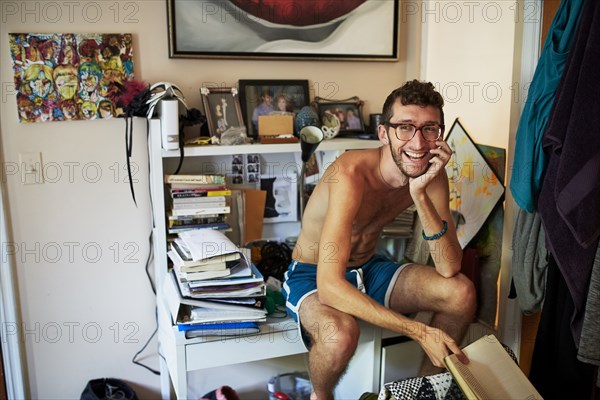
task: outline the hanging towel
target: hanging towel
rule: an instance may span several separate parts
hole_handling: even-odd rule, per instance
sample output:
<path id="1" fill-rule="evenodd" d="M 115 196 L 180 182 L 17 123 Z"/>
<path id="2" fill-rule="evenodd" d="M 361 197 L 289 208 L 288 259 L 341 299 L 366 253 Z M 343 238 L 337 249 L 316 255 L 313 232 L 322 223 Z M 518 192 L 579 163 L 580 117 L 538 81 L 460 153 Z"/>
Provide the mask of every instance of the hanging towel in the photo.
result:
<path id="1" fill-rule="evenodd" d="M 584 309 L 592 267 L 600 233 L 600 67 L 600 2 L 591 0 L 585 2 L 578 30 L 567 63 L 564 74 L 556 93 L 556 97 L 543 141 L 549 160 L 538 203 L 539 212 L 546 232 L 546 245 L 554 255 L 571 294 L 575 307 L 571 326 L 575 342 L 579 343 Z"/>
<path id="2" fill-rule="evenodd" d="M 544 44 L 528 93 L 526 102 L 519 123 L 516 135 L 516 141 L 510 188 L 513 196 L 519 207 L 529 212 L 534 212 L 536 199 L 539 194 L 547 159 L 542 148 L 542 139 L 559 81 L 564 69 L 566 60 L 574 38 L 583 3 L 583 0 L 562 0 L 549 29 L 549 33 Z"/>

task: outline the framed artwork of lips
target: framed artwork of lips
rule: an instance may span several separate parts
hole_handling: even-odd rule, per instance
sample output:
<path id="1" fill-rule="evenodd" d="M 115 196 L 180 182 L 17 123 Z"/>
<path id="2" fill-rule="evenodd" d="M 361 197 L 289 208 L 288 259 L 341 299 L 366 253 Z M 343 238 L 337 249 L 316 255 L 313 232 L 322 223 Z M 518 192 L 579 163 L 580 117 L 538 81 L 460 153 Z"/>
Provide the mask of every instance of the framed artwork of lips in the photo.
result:
<path id="1" fill-rule="evenodd" d="M 169 41 L 169 57 L 174 58 L 221 58 L 244 59 L 301 59 L 398 61 L 398 0 L 347 0 L 343 1 L 321 0 L 205 0 L 201 1 L 179 0 L 166 0 L 168 7 Z"/>

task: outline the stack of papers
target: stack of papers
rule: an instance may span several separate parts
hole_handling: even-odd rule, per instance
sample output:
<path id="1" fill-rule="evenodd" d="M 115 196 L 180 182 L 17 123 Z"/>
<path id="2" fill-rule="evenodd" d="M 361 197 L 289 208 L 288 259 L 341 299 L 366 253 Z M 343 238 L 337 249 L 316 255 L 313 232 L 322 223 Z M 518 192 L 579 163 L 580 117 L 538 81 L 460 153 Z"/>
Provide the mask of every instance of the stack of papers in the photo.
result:
<path id="1" fill-rule="evenodd" d="M 189 250 L 183 241 L 178 238 L 171 245 L 170 251 L 167 252 L 168 256 L 172 262 L 175 270 L 183 281 L 190 281 L 203 280 L 228 276 L 232 274 L 232 269 L 240 264 L 241 253 L 231 253 L 212 257 L 201 260 L 194 260 Z"/>
<path id="2" fill-rule="evenodd" d="M 266 287 L 263 276 L 251 262 L 248 249 L 241 249 L 234 245 L 222 232 L 208 229 L 182 232 L 172 244 L 168 254 L 174 266 L 163 286 L 163 293 L 172 316 L 179 329 L 186 332 L 187 337 L 196 336 L 202 333 L 189 331 L 195 330 L 213 334 L 220 331 L 224 335 L 255 333 L 258 328 L 256 323 L 265 321 L 267 312 L 264 306 Z"/>

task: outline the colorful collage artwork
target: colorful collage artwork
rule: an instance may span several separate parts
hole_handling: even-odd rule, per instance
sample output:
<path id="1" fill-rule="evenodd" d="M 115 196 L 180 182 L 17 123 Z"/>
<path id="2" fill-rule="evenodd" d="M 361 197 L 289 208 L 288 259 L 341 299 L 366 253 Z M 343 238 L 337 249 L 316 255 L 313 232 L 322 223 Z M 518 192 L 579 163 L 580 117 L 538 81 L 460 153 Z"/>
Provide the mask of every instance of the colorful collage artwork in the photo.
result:
<path id="1" fill-rule="evenodd" d="M 111 118 L 122 114 L 122 110 L 118 107 L 117 100 L 124 83 L 133 79 L 132 34 L 40 34 L 12 33 L 9 37 L 18 110 L 19 122 L 40 122 L 74 120 L 86 120 Z"/>

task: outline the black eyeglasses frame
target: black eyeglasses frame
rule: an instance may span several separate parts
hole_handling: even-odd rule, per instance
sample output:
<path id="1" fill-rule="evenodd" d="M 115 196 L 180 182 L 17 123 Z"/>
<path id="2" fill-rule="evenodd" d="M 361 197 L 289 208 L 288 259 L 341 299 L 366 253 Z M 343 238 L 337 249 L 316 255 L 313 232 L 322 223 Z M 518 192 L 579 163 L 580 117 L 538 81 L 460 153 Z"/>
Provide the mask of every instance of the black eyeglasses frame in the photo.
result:
<path id="1" fill-rule="evenodd" d="M 424 124 L 420 126 L 417 126 L 413 124 L 404 122 L 398 123 L 394 123 L 387 121 L 383 124 L 394 129 L 395 134 L 398 140 L 404 141 L 408 141 L 412 140 L 418 131 L 419 131 L 425 140 L 430 142 L 434 142 L 438 140 L 444 135 L 445 125 L 441 124 L 429 123 Z M 397 128 L 403 125 L 407 125 L 411 126 L 415 129 L 412 136 L 408 139 L 401 139 L 398 135 Z M 440 129 L 438 135 L 435 139 L 431 140 L 427 139 L 423 134 L 422 129 L 423 128 L 428 126 L 436 126 Z"/>

